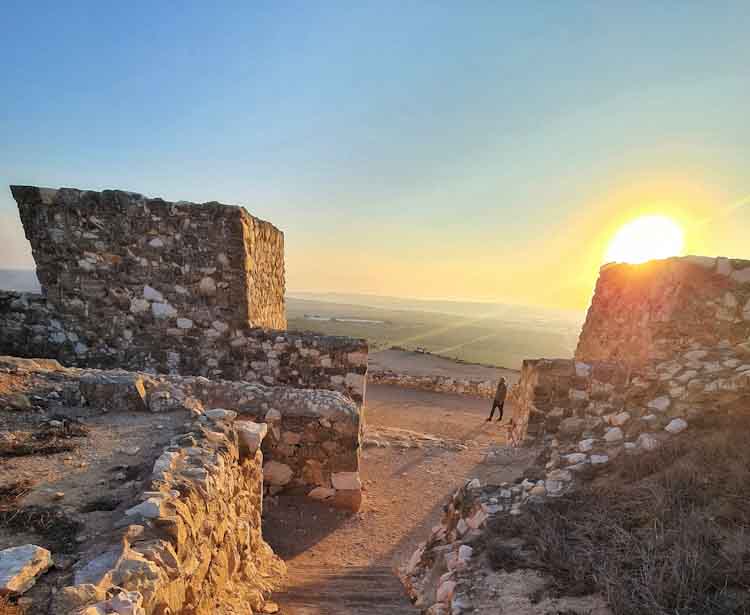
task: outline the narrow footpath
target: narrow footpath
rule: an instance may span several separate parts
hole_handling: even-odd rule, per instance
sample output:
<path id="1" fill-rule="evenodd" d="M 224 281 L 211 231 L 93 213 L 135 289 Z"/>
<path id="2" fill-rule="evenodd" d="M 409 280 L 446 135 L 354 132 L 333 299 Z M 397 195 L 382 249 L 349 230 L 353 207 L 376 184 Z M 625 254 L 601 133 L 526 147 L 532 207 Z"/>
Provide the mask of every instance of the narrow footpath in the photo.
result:
<path id="1" fill-rule="evenodd" d="M 490 403 L 486 400 L 379 385 L 368 386 L 366 414 L 367 434 L 361 469 L 366 495 L 362 510 L 358 514 L 343 513 L 304 498 L 282 497 L 267 502 L 264 514 L 264 535 L 277 553 L 286 560 L 289 570 L 286 586 L 272 598 L 280 605 L 282 615 L 373 615 L 418 613 L 409 601 L 395 573 L 439 520 L 446 497 L 471 478 L 478 477 L 483 483 L 511 481 L 527 465 L 522 452 L 509 454 L 502 463 L 483 463 L 487 450 L 505 444 L 505 429 L 498 424 L 485 422 Z"/>

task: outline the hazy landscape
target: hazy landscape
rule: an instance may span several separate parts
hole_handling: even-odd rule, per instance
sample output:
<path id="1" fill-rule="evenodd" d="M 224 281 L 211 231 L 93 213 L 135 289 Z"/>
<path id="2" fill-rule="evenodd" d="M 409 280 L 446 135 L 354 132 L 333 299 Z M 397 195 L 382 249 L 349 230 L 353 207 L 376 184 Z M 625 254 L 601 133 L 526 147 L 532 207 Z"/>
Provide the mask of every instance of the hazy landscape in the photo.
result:
<path id="1" fill-rule="evenodd" d="M 309 330 L 327 334 L 368 338 L 372 351 L 397 346 L 410 350 L 421 349 L 444 357 L 517 369 L 525 357 L 572 357 L 584 313 L 489 303 L 417 300 L 369 295 L 289 293 L 287 297 L 287 312 L 290 329 Z"/>

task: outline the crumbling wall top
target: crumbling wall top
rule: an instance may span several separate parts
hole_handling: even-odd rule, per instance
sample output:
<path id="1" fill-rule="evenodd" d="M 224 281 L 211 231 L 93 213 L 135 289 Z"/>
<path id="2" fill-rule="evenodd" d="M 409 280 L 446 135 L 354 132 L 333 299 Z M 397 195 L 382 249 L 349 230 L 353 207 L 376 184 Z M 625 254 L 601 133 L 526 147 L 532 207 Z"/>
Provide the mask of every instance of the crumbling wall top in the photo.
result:
<path id="1" fill-rule="evenodd" d="M 715 347 L 720 344 L 734 346 L 750 342 L 750 261 L 719 257 L 688 256 L 652 261 L 638 265 L 617 263 L 602 267 L 575 355 L 579 361 L 620 361 L 633 365 L 641 365 L 654 360 L 665 360 L 693 347 Z"/>

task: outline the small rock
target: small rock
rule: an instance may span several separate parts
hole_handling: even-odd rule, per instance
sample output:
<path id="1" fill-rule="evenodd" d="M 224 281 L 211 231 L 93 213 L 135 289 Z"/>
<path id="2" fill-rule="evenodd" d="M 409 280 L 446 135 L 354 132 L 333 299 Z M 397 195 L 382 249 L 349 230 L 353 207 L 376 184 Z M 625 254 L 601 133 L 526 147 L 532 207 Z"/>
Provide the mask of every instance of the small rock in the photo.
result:
<path id="1" fill-rule="evenodd" d="M 669 424 L 665 428 L 666 431 L 672 434 L 677 434 L 683 431 L 688 428 L 688 423 L 684 419 L 680 418 L 675 418 L 669 422 Z"/>
<path id="2" fill-rule="evenodd" d="M 616 414 L 611 418 L 610 423 L 614 426 L 622 426 L 630 420 L 631 416 L 628 412 L 621 412 Z"/>
<path id="3" fill-rule="evenodd" d="M 161 509 L 163 502 L 163 498 L 151 497 L 143 502 L 125 511 L 126 516 L 131 516 L 140 515 L 145 518 L 159 518 L 161 515 Z"/>
<path id="4" fill-rule="evenodd" d="M 658 412 L 664 412 L 670 407 L 671 401 L 668 396 L 660 396 L 648 402 L 647 406 L 648 408 Z"/>
<path id="5" fill-rule="evenodd" d="M 585 453 L 574 453 L 563 456 L 565 460 L 568 465 L 572 465 L 580 463 L 585 462 L 587 457 Z"/>
<path id="6" fill-rule="evenodd" d="M 618 427 L 613 427 L 608 429 L 604 436 L 605 441 L 609 443 L 618 442 L 623 439 L 623 434 L 622 430 Z"/>
<path id="7" fill-rule="evenodd" d="M 28 410 L 32 408 L 32 404 L 27 396 L 21 393 L 11 393 L 6 396 L 6 402 L 7 406 L 15 410 Z"/>
<path id="8" fill-rule="evenodd" d="M 273 486 L 281 487 L 289 483 L 293 476 L 293 470 L 288 465 L 274 461 L 268 461 L 263 467 L 263 471 L 264 481 Z"/>
<path id="9" fill-rule="evenodd" d="M 223 421 L 232 421 L 238 416 L 236 411 L 219 408 L 215 408 L 217 409 L 206 410 L 203 415 L 209 419 L 216 422 Z"/>
<path id="10" fill-rule="evenodd" d="M 206 297 L 215 296 L 217 288 L 215 280 L 209 276 L 202 278 L 199 284 L 199 294 Z"/>
<path id="11" fill-rule="evenodd" d="M 261 445 L 263 438 L 267 435 L 268 427 L 266 423 L 257 423 L 250 421 L 237 421 L 234 425 L 237 431 L 241 447 L 251 455 L 255 453 Z"/>
<path id="12" fill-rule="evenodd" d="M 306 495 L 311 498 L 321 501 L 329 499 L 335 496 L 336 490 L 331 488 L 321 487 L 316 487 Z"/>
<path id="13" fill-rule="evenodd" d="M 649 451 L 654 450 L 659 447 L 659 440 L 651 434 L 647 433 L 642 433 L 644 434 L 640 434 L 636 442 L 637 447 L 641 449 Z"/>
<path id="14" fill-rule="evenodd" d="M 545 496 L 547 493 L 546 487 L 542 481 L 541 481 L 533 487 L 529 492 L 530 496 Z"/>
<path id="15" fill-rule="evenodd" d="M 162 293 L 150 286 L 145 285 L 143 291 L 143 298 L 149 301 L 163 302 L 164 298 Z"/>

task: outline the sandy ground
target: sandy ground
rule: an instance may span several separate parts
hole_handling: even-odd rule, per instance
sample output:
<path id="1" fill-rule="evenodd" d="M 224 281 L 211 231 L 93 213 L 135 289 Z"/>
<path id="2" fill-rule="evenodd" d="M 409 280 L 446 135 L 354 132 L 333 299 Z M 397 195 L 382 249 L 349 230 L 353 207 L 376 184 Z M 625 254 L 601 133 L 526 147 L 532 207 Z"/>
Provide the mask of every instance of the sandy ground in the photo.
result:
<path id="1" fill-rule="evenodd" d="M 389 349 L 369 354 L 369 363 L 370 369 L 389 369 L 395 372 L 415 376 L 443 376 L 460 379 L 472 379 L 497 381 L 502 375 L 510 385 L 518 381 L 520 373 L 514 369 L 498 368 L 468 363 L 461 363 L 433 355 L 406 351 Z"/>
<path id="2" fill-rule="evenodd" d="M 308 608 L 295 607 L 296 601 L 290 600 L 286 610 L 283 592 L 279 597 L 283 613 L 293 615 L 320 613 L 376 613 L 363 604 L 362 610 L 350 608 L 339 611 L 327 607 L 314 608 L 315 600 L 326 601 L 326 585 L 336 586 L 354 575 L 369 583 L 368 596 L 375 602 L 394 601 L 390 612 L 414 612 L 397 603 L 394 593 L 401 590 L 393 571 L 404 562 L 440 519 L 446 497 L 471 478 L 478 477 L 483 483 L 512 481 L 531 461 L 524 450 L 509 450 L 507 457 L 491 465 L 483 462 L 487 449 L 505 443 L 505 429 L 501 424 L 484 422 L 490 406 L 488 402 L 462 396 L 433 393 L 383 385 L 370 385 L 367 393 L 366 420 L 369 433 L 381 429 L 398 428 L 427 433 L 466 444 L 465 450 L 436 446 L 402 450 L 393 447 L 364 449 L 361 471 L 367 494 L 362 511 L 354 515 L 335 511 L 324 505 L 312 505 L 309 501 L 281 496 L 275 505 L 267 501 L 264 531 L 266 538 L 289 566 L 288 592 L 297 595 L 304 589 L 316 595 L 308 600 Z"/>

